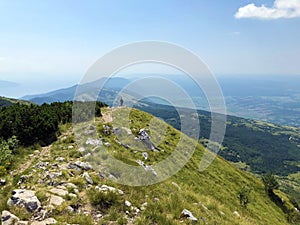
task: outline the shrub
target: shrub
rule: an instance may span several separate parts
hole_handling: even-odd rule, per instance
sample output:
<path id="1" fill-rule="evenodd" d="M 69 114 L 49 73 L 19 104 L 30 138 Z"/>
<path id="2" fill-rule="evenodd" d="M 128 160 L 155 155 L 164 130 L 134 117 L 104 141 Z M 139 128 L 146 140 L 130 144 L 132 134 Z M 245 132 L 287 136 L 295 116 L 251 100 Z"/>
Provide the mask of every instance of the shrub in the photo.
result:
<path id="1" fill-rule="evenodd" d="M 249 186 L 244 186 L 238 193 L 238 199 L 239 197 L 240 204 L 243 208 L 247 208 L 248 203 L 249 205 L 250 200 L 250 196 L 251 188 L 247 187 Z"/>
<path id="2" fill-rule="evenodd" d="M 266 192 L 269 194 L 273 193 L 274 188 L 275 189 L 278 189 L 279 188 L 279 184 L 276 179 L 274 175 L 270 174 L 267 174 L 262 177 L 262 180 L 264 184 Z"/>
<path id="3" fill-rule="evenodd" d="M 119 195 L 114 192 L 110 191 L 106 192 L 106 193 L 98 191 L 99 190 L 94 189 L 90 189 L 88 192 L 88 197 L 92 205 L 100 210 L 104 210 L 105 211 L 114 205 L 116 206 L 121 205 L 121 200 Z"/>
<path id="4" fill-rule="evenodd" d="M 6 141 L 1 141 L 0 144 L 0 166 L 4 167 L 6 169 L 9 167 L 12 161 L 12 151 L 9 147 L 9 146 Z"/>

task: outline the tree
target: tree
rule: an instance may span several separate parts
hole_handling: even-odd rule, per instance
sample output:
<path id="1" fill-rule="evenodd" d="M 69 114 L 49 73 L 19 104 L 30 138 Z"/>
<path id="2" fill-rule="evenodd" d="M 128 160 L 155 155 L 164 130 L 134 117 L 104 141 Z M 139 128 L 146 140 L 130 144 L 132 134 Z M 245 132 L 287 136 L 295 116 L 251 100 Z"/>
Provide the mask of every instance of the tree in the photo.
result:
<path id="1" fill-rule="evenodd" d="M 278 189 L 279 188 L 279 184 L 274 175 L 267 173 L 269 174 L 264 175 L 262 178 L 263 184 L 264 182 L 265 189 L 268 194 L 272 194 L 274 189 Z"/>

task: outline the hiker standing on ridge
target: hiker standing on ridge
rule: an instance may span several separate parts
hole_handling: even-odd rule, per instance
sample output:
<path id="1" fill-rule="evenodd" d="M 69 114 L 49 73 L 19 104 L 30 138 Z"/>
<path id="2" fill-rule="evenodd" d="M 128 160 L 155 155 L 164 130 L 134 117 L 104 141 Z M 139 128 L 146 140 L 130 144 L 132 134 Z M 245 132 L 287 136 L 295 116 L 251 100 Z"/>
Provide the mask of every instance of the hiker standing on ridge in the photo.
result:
<path id="1" fill-rule="evenodd" d="M 124 102 L 122 97 L 121 96 L 120 103 L 120 107 L 122 107 Z"/>

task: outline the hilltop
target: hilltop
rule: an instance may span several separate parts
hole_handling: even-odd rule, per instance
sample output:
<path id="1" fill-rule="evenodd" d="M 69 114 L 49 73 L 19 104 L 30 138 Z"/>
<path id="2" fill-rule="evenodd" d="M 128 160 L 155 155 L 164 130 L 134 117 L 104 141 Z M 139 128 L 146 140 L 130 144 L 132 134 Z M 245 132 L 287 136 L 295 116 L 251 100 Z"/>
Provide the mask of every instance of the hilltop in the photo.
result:
<path id="1" fill-rule="evenodd" d="M 163 225 L 174 224 L 191 224 L 196 218 L 198 224 L 256 224 L 289 224 L 288 220 L 293 219 L 286 214 L 287 209 L 295 211 L 284 194 L 276 190 L 276 196 L 285 200 L 281 204 L 273 202 L 266 192 L 264 186 L 260 180 L 247 172 L 237 169 L 222 158 L 216 157 L 208 169 L 202 172 L 198 170 L 199 163 L 204 152 L 204 147 L 161 120 L 154 118 L 149 114 L 135 109 L 123 108 L 103 108 L 102 112 L 103 116 L 96 119 L 95 126 L 88 126 L 83 123 L 81 127 L 86 135 L 81 137 L 83 146 L 79 145 L 70 126 L 66 124 L 60 126 L 60 135 L 56 141 L 47 147 L 39 148 L 38 146 L 27 149 L 29 153 L 19 160 L 13 167 L 14 171 L 4 177 L 6 184 L 0 188 L 0 209 L 5 218 L 13 218 L 33 222 L 30 224 L 86 224 L 158 224 Z M 187 164 L 177 173 L 166 180 L 157 184 L 135 187 L 118 184 L 114 181 L 122 177 L 122 171 L 111 173 L 105 168 L 99 172 L 92 167 L 94 160 L 89 160 L 89 156 L 98 156 L 105 160 L 109 155 L 102 153 L 103 149 L 120 161 L 130 165 L 147 169 L 154 177 L 162 171 L 155 171 L 157 163 L 167 158 L 174 150 L 181 137 L 186 143 L 196 143 L 196 148 L 194 154 Z M 130 140 L 139 138 L 142 128 L 149 136 L 154 149 L 150 150 L 143 145 L 137 144 L 141 149 L 137 151 Z M 242 207 L 238 193 L 242 193 L 246 189 L 252 190 L 248 193 L 249 203 L 246 207 Z M 165 131 L 163 139 L 159 139 L 157 131 L 161 130 Z M 97 131 L 97 139 L 88 138 L 90 133 L 94 135 Z M 131 127 L 123 128 L 128 119 Z M 31 198 L 31 203 L 24 199 L 24 195 Z M 191 213 L 194 215 L 182 216 L 183 211 L 187 214 Z M 124 120 L 113 121 L 117 117 Z M 119 165 L 108 165 L 115 168 Z M 144 179 L 138 176 L 133 179 Z M 129 114 L 129 118 L 123 116 Z M 39 223 L 34 221 L 45 221 Z"/>
<path id="2" fill-rule="evenodd" d="M 0 96 L 0 107 L 8 106 L 12 106 L 10 105 L 18 103 L 23 104 L 32 104 L 32 103 L 28 101 L 15 99 L 11 98 L 7 98 L 7 97 Z"/>

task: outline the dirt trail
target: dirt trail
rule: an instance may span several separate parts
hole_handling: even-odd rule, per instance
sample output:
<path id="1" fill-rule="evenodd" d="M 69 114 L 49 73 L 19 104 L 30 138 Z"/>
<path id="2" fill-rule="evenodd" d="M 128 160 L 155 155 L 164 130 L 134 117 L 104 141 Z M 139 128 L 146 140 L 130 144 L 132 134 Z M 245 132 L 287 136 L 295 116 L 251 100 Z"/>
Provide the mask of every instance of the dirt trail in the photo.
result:
<path id="1" fill-rule="evenodd" d="M 43 147 L 42 148 L 42 149 L 39 154 L 33 154 L 33 156 L 27 161 L 23 164 L 21 164 L 17 170 L 13 171 L 12 175 L 15 176 L 23 172 L 30 167 L 33 161 L 37 158 L 41 159 L 46 154 L 50 151 L 51 147 L 51 145 Z"/>
<path id="2" fill-rule="evenodd" d="M 107 112 L 106 110 L 102 115 L 103 124 L 104 123 L 109 123 L 113 121 L 112 114 L 112 112 L 116 110 L 116 108 L 107 108 Z"/>

